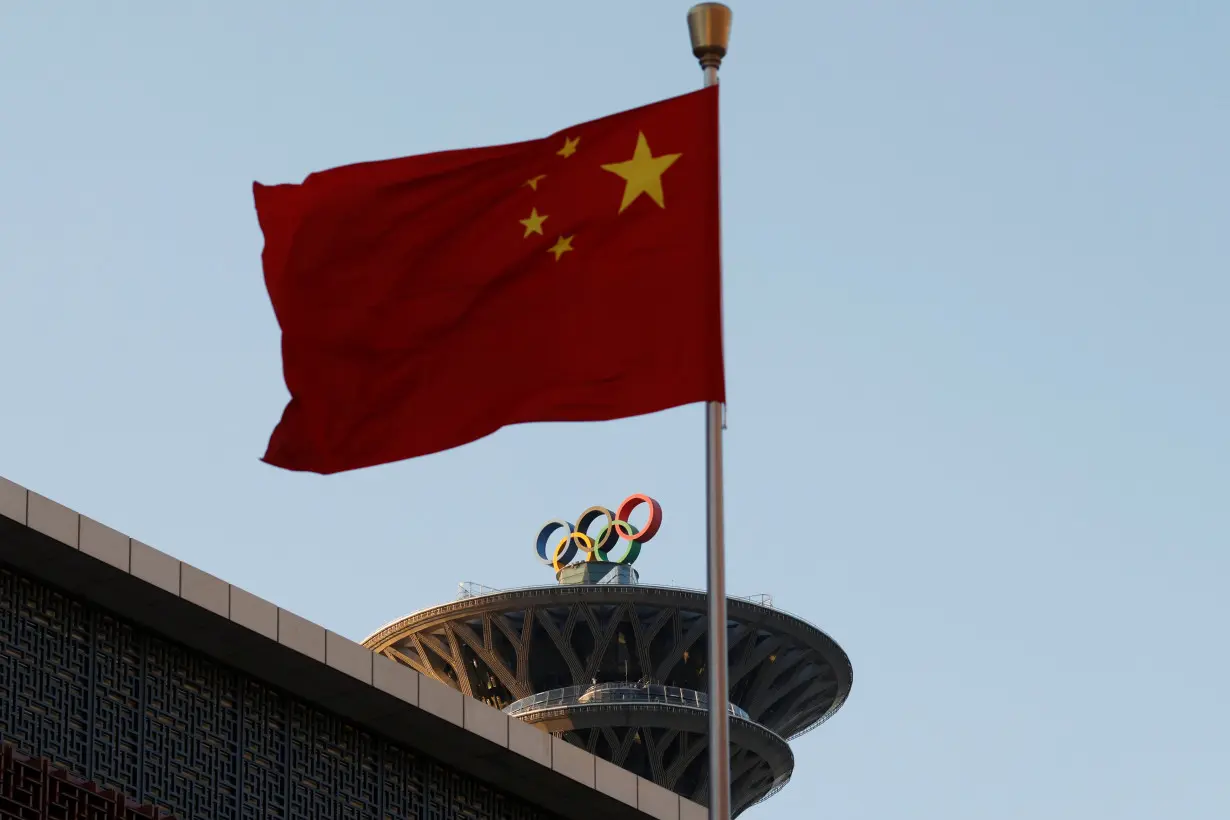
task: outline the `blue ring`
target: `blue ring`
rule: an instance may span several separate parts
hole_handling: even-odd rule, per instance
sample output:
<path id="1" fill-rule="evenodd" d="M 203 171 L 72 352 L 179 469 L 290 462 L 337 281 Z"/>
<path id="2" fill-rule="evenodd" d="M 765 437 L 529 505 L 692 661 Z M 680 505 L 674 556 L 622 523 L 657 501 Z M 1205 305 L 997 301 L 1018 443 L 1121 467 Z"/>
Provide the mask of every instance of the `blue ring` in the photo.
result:
<path id="1" fill-rule="evenodd" d="M 565 529 L 570 536 L 576 531 L 571 523 L 560 520 L 554 520 L 546 523 L 538 535 L 536 546 L 537 553 L 541 561 L 548 566 L 554 566 L 553 554 L 554 550 L 554 545 L 551 540 L 551 536 L 557 529 Z M 560 565 L 567 565 L 575 558 L 577 550 L 576 545 L 570 537 L 568 546 L 560 556 Z"/>

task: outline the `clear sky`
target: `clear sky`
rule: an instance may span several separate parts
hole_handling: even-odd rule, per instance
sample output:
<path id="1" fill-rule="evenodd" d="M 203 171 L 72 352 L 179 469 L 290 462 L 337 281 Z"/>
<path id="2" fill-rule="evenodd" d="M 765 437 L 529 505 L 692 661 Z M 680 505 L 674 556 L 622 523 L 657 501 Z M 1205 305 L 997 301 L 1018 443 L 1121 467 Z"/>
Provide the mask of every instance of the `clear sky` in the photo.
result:
<path id="1" fill-rule="evenodd" d="M 1059 2 L 733 2 L 735 34 L 723 74 L 723 167 L 730 428 L 727 438 L 729 582 L 733 594 L 765 593 L 835 636 L 854 661 L 853 696 L 834 720 L 797 742 L 795 782 L 747 818 L 1224 818 L 1230 815 L 1230 658 L 1227 654 L 1230 494 L 1230 159 L 1230 2 Z M 331 477 L 284 473 L 257 461 L 285 402 L 277 328 L 263 286 L 250 183 L 297 181 L 311 171 L 349 162 L 523 139 L 697 87 L 681 2 L 3 3 L 0 15 L 0 473 L 357 640 L 393 617 L 452 597 L 461 579 L 499 586 L 550 582 L 531 544 L 541 522 L 646 491 L 663 502 L 665 526 L 637 563 L 645 580 L 704 586 L 703 420 L 698 406 L 606 425 L 529 425 L 443 455 Z M 635 295 L 584 310 L 634 310 Z"/>

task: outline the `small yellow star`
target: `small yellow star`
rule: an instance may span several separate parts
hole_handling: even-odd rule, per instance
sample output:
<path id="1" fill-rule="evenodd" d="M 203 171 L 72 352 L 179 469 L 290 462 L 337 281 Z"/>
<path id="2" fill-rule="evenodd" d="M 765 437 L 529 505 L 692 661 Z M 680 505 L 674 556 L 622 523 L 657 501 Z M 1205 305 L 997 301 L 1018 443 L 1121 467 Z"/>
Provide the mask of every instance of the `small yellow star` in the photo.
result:
<path id="1" fill-rule="evenodd" d="M 576 152 L 580 137 L 570 138 L 566 137 L 564 146 L 556 153 L 559 155 L 566 158 L 571 156 Z"/>
<path id="2" fill-rule="evenodd" d="M 537 189 L 538 182 L 543 179 L 548 175 L 545 174 L 540 174 L 526 181 L 524 185 L 531 187 L 531 189 L 536 191 Z"/>
<path id="3" fill-rule="evenodd" d="M 653 157 L 644 134 L 640 131 L 632 159 L 624 162 L 601 165 L 603 169 L 616 174 L 625 180 L 626 184 L 619 212 L 625 209 L 643 193 L 647 194 L 658 206 L 664 208 L 664 197 L 661 180 L 662 174 L 682 155 L 677 153 Z"/>
<path id="4" fill-rule="evenodd" d="M 561 236 L 557 241 L 548 251 L 555 254 L 555 258 L 558 263 L 561 256 L 566 252 L 574 250 L 571 244 L 573 236 Z"/>
<path id="5" fill-rule="evenodd" d="M 539 215 L 534 207 L 530 216 L 525 219 L 518 220 L 525 228 L 525 232 L 522 238 L 529 237 L 532 233 L 543 234 L 542 227 L 543 222 L 548 218 L 548 215 Z"/>

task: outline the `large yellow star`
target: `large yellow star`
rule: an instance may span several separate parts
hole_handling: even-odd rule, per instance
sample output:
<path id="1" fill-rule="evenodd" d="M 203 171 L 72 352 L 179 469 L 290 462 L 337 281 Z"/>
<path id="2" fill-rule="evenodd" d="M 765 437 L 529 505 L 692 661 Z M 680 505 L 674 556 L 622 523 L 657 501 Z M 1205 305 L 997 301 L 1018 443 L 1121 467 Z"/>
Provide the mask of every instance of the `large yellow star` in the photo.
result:
<path id="1" fill-rule="evenodd" d="M 556 243 L 552 247 L 548 249 L 548 253 L 553 253 L 557 262 L 564 253 L 574 250 L 571 244 L 573 237 L 574 236 L 563 236 L 559 237 Z"/>
<path id="2" fill-rule="evenodd" d="M 580 139 L 579 137 L 571 138 L 565 137 L 565 145 L 556 153 L 559 155 L 566 158 L 571 156 L 576 152 Z"/>
<path id="3" fill-rule="evenodd" d="M 518 220 L 525 228 L 525 232 L 522 238 L 529 237 L 532 233 L 543 234 L 542 225 L 545 220 L 549 218 L 548 215 L 539 215 L 535 206 L 532 210 L 531 215 L 525 219 Z"/>
<path id="4" fill-rule="evenodd" d="M 653 157 L 644 134 L 639 132 L 633 158 L 629 161 L 602 165 L 603 169 L 616 174 L 626 180 L 626 184 L 619 212 L 625 209 L 643 193 L 647 195 L 661 207 L 665 207 L 661 176 L 681 155 L 677 153 Z"/>

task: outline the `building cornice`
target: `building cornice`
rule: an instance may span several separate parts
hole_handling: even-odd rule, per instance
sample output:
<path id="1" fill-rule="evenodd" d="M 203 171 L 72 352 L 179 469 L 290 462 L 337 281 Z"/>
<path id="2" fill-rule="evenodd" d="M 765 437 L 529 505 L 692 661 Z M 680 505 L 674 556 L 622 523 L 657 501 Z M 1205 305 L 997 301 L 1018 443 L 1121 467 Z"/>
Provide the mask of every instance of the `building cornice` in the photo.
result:
<path id="1" fill-rule="evenodd" d="M 569 820 L 624 820 L 649 816 L 661 820 L 701 820 L 708 815 L 703 807 L 608 763 L 337 634 L 6 479 L 0 477 L 0 562 L 37 578 L 363 726 L 380 735 L 456 767 Z"/>

